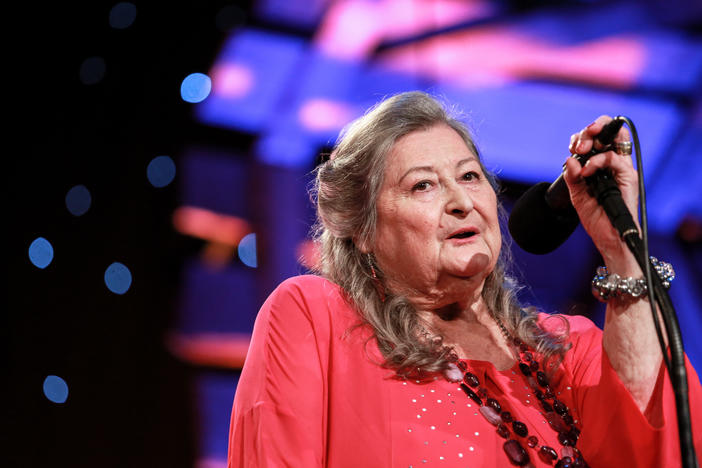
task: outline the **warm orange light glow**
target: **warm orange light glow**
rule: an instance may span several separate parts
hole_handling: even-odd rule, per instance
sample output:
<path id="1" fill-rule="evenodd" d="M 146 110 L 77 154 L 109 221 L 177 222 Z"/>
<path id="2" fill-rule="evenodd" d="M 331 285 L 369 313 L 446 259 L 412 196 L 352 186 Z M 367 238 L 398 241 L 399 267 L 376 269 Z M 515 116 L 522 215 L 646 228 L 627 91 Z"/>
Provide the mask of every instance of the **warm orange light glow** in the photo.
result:
<path id="1" fill-rule="evenodd" d="M 176 209 L 173 214 L 173 224 L 175 229 L 180 233 L 216 243 L 232 246 L 236 246 L 243 237 L 252 231 L 248 222 L 238 217 L 216 213 L 212 211 L 202 208 L 189 206 L 184 206 Z"/>
<path id="2" fill-rule="evenodd" d="M 224 267 L 233 259 L 236 254 L 236 247 L 231 245 L 217 242 L 208 242 L 201 252 L 201 257 L 204 263 L 213 269 L 220 269 Z"/>
<path id="3" fill-rule="evenodd" d="M 191 334 L 173 333 L 166 338 L 166 346 L 172 354 L 184 361 L 195 365 L 239 369 L 243 366 L 249 346 L 251 335 L 243 333 L 213 333 Z"/>
<path id="4" fill-rule="evenodd" d="M 319 264 L 321 255 L 318 244 L 311 240 L 305 240 L 298 245 L 296 253 L 300 263 L 308 269 L 316 269 Z"/>

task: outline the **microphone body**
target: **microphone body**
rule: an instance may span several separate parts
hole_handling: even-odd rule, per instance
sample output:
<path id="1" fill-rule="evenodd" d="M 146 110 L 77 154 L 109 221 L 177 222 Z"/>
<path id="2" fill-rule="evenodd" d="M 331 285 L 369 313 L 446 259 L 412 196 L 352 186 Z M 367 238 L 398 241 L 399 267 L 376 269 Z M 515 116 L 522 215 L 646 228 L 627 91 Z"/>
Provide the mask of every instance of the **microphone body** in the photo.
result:
<path id="1" fill-rule="evenodd" d="M 559 246 L 572 234 L 579 222 L 578 215 L 571 203 L 569 190 L 562 174 L 553 183 L 543 182 L 532 187 L 523 194 L 516 202 L 509 217 L 508 226 L 510 233 L 517 244 L 528 252 L 536 254 L 545 254 L 554 250 Z M 607 146 L 611 144 L 625 121 L 616 118 L 604 126 L 602 130 L 595 138 L 603 147 L 599 149 L 593 148 L 588 154 L 572 156 L 583 165 L 591 156 L 605 151 Z M 618 193 L 621 201 L 621 195 L 615 182 L 611 180 L 615 187 L 607 183 L 607 194 L 605 198 L 609 200 Z M 600 171 L 588 179 L 602 177 L 599 173 L 608 171 Z M 613 202 L 620 211 L 623 202 Z M 588 182 L 593 189 L 593 183 Z M 619 213 L 614 217 L 620 217 Z"/>

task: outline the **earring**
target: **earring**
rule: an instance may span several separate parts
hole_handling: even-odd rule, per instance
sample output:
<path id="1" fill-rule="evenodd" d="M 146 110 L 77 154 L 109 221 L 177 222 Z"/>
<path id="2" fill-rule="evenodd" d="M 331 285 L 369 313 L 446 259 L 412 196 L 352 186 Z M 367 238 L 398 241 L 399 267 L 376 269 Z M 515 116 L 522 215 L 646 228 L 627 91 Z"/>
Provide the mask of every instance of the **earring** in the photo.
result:
<path id="1" fill-rule="evenodd" d="M 370 267 L 371 275 L 374 280 L 378 280 L 378 279 L 372 260 L 371 255 L 369 252 L 367 255 L 367 259 L 369 267 Z"/>
<path id="2" fill-rule="evenodd" d="M 370 269 L 372 280 L 373 278 L 373 283 L 382 303 L 384 303 L 386 298 L 385 294 L 384 287 L 377 274 L 373 264 L 372 258 L 370 252 L 367 255 L 367 261 Z"/>

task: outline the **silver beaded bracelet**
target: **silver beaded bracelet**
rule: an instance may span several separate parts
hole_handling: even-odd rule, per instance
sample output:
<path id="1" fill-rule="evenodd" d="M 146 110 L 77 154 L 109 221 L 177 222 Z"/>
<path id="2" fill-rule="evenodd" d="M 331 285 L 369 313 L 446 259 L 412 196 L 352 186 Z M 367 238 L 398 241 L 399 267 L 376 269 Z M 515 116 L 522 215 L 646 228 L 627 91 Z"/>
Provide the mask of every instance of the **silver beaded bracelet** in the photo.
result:
<path id="1" fill-rule="evenodd" d="M 624 296 L 630 296 L 634 298 L 644 297 L 647 293 L 647 286 L 644 278 L 638 278 L 629 277 L 623 278 L 614 273 L 610 274 L 605 266 L 601 266 L 597 268 L 596 273 L 592 281 L 592 290 L 595 297 L 602 302 L 606 302 L 612 299 Z M 669 288 L 671 283 L 675 277 L 674 269 L 670 263 L 660 261 L 654 257 L 650 257 L 651 263 L 655 271 L 661 280 L 665 288 Z"/>

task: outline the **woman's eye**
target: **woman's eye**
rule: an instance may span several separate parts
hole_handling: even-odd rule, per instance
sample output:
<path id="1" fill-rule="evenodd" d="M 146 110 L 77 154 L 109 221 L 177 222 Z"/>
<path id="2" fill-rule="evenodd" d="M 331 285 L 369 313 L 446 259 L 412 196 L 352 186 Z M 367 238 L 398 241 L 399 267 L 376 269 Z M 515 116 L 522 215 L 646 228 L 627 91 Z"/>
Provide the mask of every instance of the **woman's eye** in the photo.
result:
<path id="1" fill-rule="evenodd" d="M 428 190 L 431 186 L 431 183 L 428 181 L 421 181 L 413 186 L 412 190 L 415 191 L 424 191 Z"/>
<path id="2" fill-rule="evenodd" d="M 480 174 L 474 171 L 469 171 L 463 175 L 463 180 L 470 181 L 477 180 L 480 178 Z"/>

